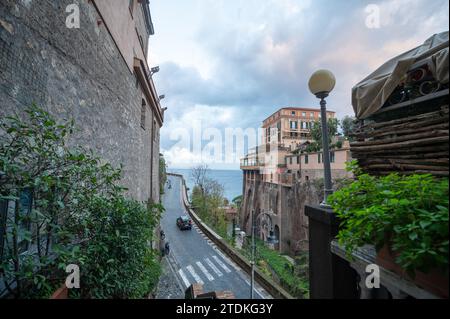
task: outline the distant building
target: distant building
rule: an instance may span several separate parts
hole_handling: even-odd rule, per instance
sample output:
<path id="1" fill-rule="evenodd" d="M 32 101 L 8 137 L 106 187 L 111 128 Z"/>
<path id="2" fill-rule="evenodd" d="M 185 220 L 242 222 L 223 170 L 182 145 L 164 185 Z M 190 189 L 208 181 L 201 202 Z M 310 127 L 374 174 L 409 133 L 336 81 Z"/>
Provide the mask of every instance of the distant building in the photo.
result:
<path id="1" fill-rule="evenodd" d="M 253 179 L 257 178 L 256 175 L 261 175 L 259 179 L 265 182 L 290 186 L 294 183 L 323 177 L 322 152 L 306 153 L 306 147 L 312 141 L 311 130 L 313 123 L 320 120 L 320 109 L 290 107 L 280 109 L 263 121 L 263 129 L 262 145 L 249 150 L 248 154 L 241 160 L 241 168 L 244 172 L 244 185 L 247 177 Z M 330 154 L 333 178 L 345 177 L 349 176 L 345 169 L 346 163 L 350 160 L 349 143 L 345 140 L 343 147 L 339 149 L 333 149 Z M 326 118 L 335 118 L 335 112 L 328 110 Z"/>
<path id="2" fill-rule="evenodd" d="M 279 110 L 263 121 L 262 129 L 264 129 L 264 133 L 262 144 L 276 143 L 281 146 L 293 150 L 296 148 L 302 143 L 311 139 L 311 129 L 314 122 L 319 121 L 321 116 L 320 109 L 291 107 L 287 107 Z M 331 111 L 327 111 L 327 118 L 335 118 L 335 112 Z"/>
<path id="3" fill-rule="evenodd" d="M 248 234 L 251 229 L 251 212 L 254 211 L 257 219 L 257 236 L 264 240 L 272 233 L 280 242 L 273 247 L 285 253 L 295 254 L 308 249 L 308 228 L 307 219 L 303 214 L 304 203 L 321 202 L 318 193 L 323 194 L 323 190 L 314 187 L 308 182 L 316 179 L 323 178 L 323 152 L 308 152 L 308 145 L 312 143 L 311 130 L 313 123 L 320 120 L 320 110 L 307 108 L 291 108 L 281 109 L 265 119 L 262 126 L 264 130 L 261 145 L 251 149 L 247 155 L 241 159 L 241 168 L 243 172 L 243 200 L 240 213 L 240 228 Z M 332 179 L 351 177 L 350 173 L 345 170 L 347 162 L 351 159 L 348 141 L 342 140 L 342 147 L 330 149 Z M 334 118 L 336 113 L 328 110 L 326 118 Z"/>

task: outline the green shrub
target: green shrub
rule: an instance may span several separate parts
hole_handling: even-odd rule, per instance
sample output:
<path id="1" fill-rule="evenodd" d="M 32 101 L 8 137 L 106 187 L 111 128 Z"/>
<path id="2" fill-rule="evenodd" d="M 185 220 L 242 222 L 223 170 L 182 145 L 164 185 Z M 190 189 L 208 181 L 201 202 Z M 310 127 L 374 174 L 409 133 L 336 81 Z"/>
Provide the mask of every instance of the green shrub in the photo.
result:
<path id="1" fill-rule="evenodd" d="M 376 177 L 358 172 L 357 180 L 336 192 L 329 198 L 329 202 L 341 221 L 341 228 L 337 237 L 340 243 L 345 246 L 349 254 L 359 246 L 366 244 L 374 244 L 378 250 L 387 243 L 398 256 L 395 261 L 412 275 L 416 269 L 425 272 L 437 267 L 448 271 L 448 250 L 449 240 L 448 221 L 449 217 L 448 178 L 438 179 L 430 175 L 418 175 L 405 176 L 394 174 L 382 177 Z"/>
<path id="2" fill-rule="evenodd" d="M 80 266 L 81 288 L 76 294 L 82 297 L 111 298 L 129 298 L 142 297 L 151 290 L 158 272 L 155 257 L 149 247 L 153 230 L 163 209 L 160 205 L 149 205 L 125 198 L 124 188 L 120 186 L 121 168 L 116 169 L 96 156 L 92 152 L 81 147 L 71 148 L 67 146 L 67 139 L 74 130 L 74 121 L 59 123 L 45 111 L 34 106 L 25 111 L 26 120 L 15 116 L 0 120 L 0 200 L 15 208 L 13 216 L 0 225 L 0 231 L 5 234 L 0 266 L 0 278 L 14 297 L 21 298 L 48 298 L 53 291 L 64 283 L 66 278 L 65 267 L 72 262 Z M 18 284 L 15 289 L 7 285 L 12 282 Z"/>
<path id="3" fill-rule="evenodd" d="M 256 243 L 257 248 L 255 257 L 260 268 L 265 274 L 269 274 L 271 277 L 271 273 L 266 267 L 270 267 L 274 272 L 278 278 L 282 287 L 295 297 L 302 298 L 307 298 L 309 294 L 309 282 L 306 278 L 296 275 L 296 269 L 280 253 L 265 246 L 264 242 L 258 239 L 257 238 Z M 247 258 L 251 259 L 251 245 L 248 245 L 246 250 L 242 252 Z M 263 261 L 262 265 L 259 261 Z"/>

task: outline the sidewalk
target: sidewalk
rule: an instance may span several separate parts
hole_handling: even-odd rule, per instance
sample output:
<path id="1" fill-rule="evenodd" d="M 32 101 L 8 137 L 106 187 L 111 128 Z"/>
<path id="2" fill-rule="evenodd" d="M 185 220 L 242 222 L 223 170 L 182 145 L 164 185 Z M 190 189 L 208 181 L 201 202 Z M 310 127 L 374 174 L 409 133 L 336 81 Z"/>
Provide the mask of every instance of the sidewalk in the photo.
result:
<path id="1" fill-rule="evenodd" d="M 168 261 L 167 257 L 164 257 L 161 262 L 162 270 L 162 274 L 159 281 L 157 288 L 156 295 L 156 299 L 184 299 L 184 291 L 180 287 L 179 283 Z"/>

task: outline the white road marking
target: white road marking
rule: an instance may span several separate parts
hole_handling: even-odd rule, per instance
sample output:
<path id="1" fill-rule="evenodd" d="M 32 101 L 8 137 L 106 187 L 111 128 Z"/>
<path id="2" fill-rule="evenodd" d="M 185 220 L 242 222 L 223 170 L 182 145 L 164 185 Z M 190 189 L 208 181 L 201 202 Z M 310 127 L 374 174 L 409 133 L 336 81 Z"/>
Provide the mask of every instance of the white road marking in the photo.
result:
<path id="1" fill-rule="evenodd" d="M 254 290 L 262 299 L 267 299 L 259 292 L 261 291 L 258 291 L 255 287 Z M 251 286 L 251 283 L 247 280 L 245 278 L 245 282 L 250 286 Z"/>
<path id="2" fill-rule="evenodd" d="M 214 278 L 208 271 L 201 262 L 197 261 L 199 262 L 196 262 L 197 265 L 207 278 L 209 281 L 213 281 L 214 279 Z"/>
<path id="3" fill-rule="evenodd" d="M 209 258 L 205 258 L 205 261 L 208 265 L 219 277 L 223 276 L 223 274 L 212 262 Z"/>
<path id="4" fill-rule="evenodd" d="M 223 259 L 231 266 L 237 271 L 241 271 L 241 269 L 233 262 L 227 257 L 216 247 L 213 249 L 215 249 L 217 254 L 223 258 L 221 259 Z"/>
<path id="5" fill-rule="evenodd" d="M 185 283 L 186 288 L 190 286 L 190 283 L 182 269 L 181 268 L 178 272 L 183 281 L 184 285 Z"/>
<path id="6" fill-rule="evenodd" d="M 226 271 L 224 272 L 231 273 L 231 270 L 216 256 L 212 256 L 212 257 L 220 266 L 222 268 Z"/>
<path id="7" fill-rule="evenodd" d="M 196 282 L 203 285 L 204 283 L 200 277 L 195 271 L 193 267 L 190 265 L 185 268 L 190 272 L 191 276 L 192 275 Z"/>

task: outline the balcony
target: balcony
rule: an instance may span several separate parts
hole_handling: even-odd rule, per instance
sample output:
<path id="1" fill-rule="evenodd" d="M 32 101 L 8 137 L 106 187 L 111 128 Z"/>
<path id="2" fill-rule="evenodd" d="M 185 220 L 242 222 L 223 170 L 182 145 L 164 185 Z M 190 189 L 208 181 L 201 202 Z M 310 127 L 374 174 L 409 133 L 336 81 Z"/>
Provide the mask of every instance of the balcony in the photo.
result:
<path id="1" fill-rule="evenodd" d="M 256 159 L 241 159 L 240 164 L 240 169 L 243 170 L 256 170 L 264 166 L 264 162 L 262 160 Z"/>
<path id="2" fill-rule="evenodd" d="M 432 299 L 447 298 L 440 292 L 443 290 L 432 290 L 425 288 L 419 283 L 405 275 L 400 275 L 389 267 L 381 263 L 373 245 L 366 245 L 357 249 L 349 256 L 344 247 L 340 245 L 335 238 L 340 228 L 340 222 L 333 210 L 317 206 L 306 205 L 305 214 L 309 219 L 309 242 L 310 298 L 315 299 L 405 299 L 409 298 Z M 368 287 L 366 279 L 372 274 L 366 270 L 376 265 L 379 270 L 379 287 Z M 447 295 L 448 293 L 448 280 L 447 282 Z"/>

